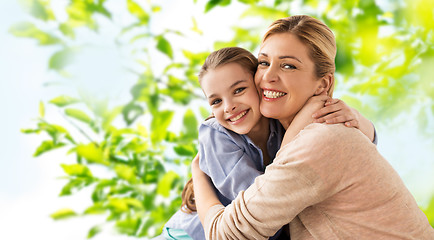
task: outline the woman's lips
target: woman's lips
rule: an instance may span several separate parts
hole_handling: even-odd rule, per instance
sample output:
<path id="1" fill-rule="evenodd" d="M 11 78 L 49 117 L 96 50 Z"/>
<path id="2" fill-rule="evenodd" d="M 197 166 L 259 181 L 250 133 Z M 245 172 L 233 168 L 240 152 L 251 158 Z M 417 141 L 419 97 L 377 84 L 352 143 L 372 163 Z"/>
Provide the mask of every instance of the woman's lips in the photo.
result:
<path id="1" fill-rule="evenodd" d="M 275 100 L 282 97 L 286 95 L 288 93 L 286 93 L 279 91 L 268 89 L 263 89 L 263 98 L 266 100 Z"/>

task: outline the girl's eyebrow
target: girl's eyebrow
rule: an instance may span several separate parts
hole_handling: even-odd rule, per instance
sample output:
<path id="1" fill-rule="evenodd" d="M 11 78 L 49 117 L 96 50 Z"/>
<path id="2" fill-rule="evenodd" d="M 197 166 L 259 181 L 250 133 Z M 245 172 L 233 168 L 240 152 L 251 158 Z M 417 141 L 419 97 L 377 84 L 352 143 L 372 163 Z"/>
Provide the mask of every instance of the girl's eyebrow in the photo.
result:
<path id="1" fill-rule="evenodd" d="M 297 57 L 289 55 L 284 55 L 282 56 L 277 57 L 280 59 L 284 59 L 288 58 L 293 59 L 301 63 L 303 62 L 297 58 Z M 267 57 L 269 56 L 265 53 L 259 53 L 259 55 Z"/>
<path id="2" fill-rule="evenodd" d="M 239 80 L 233 83 L 229 88 L 230 89 L 231 89 L 240 84 L 240 83 L 247 82 L 247 80 L 242 79 L 244 80 Z M 208 96 L 208 99 L 211 99 L 217 96 L 217 94 L 212 94 Z"/>

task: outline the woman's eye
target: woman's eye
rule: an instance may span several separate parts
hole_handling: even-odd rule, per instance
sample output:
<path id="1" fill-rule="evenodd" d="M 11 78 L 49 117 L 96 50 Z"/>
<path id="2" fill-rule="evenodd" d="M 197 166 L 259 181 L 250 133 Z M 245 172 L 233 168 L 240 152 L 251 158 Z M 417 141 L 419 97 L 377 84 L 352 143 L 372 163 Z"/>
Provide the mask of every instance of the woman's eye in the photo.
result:
<path id="1" fill-rule="evenodd" d="M 269 66 L 269 63 L 265 61 L 259 61 L 258 64 L 260 66 Z"/>
<path id="2" fill-rule="evenodd" d="M 243 88 L 238 88 L 233 92 L 236 94 L 243 92 L 246 88 L 247 87 L 241 87 Z"/>
<path id="3" fill-rule="evenodd" d="M 296 69 L 296 67 L 294 65 L 290 64 L 282 64 L 282 68 L 287 69 Z"/>
<path id="4" fill-rule="evenodd" d="M 212 101 L 211 102 L 211 106 L 218 104 L 221 102 L 221 99 L 216 99 Z"/>

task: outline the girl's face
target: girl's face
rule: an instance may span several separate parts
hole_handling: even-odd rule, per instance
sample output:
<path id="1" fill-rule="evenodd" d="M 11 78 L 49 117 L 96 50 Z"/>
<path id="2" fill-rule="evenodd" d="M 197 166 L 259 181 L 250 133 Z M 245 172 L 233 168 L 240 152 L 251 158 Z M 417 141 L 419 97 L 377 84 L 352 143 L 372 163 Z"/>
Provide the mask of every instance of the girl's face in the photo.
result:
<path id="1" fill-rule="evenodd" d="M 261 114 L 259 110 L 259 97 L 254 82 L 252 74 L 245 70 L 244 70 L 242 66 L 236 63 L 229 63 L 208 71 L 202 79 L 201 86 L 210 105 L 213 113 L 216 119 L 222 126 L 239 134 L 247 134 L 258 122 L 261 117 Z"/>
<path id="2" fill-rule="evenodd" d="M 258 57 L 259 63 L 255 79 L 256 84 L 261 96 L 260 105 L 260 112 L 266 117 L 278 119 L 286 129 L 292 121 L 294 117 L 310 97 L 317 93 L 321 83 L 315 75 L 314 70 L 314 63 L 310 58 L 308 54 L 308 49 L 295 35 L 288 33 L 278 33 L 268 37 L 261 46 Z"/>

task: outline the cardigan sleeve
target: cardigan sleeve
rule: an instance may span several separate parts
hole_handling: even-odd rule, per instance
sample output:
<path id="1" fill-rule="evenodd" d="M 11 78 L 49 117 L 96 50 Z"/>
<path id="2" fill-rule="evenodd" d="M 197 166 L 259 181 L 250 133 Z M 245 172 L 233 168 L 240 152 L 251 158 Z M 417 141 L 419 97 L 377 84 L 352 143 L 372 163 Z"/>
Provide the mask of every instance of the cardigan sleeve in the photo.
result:
<path id="1" fill-rule="evenodd" d="M 293 141 L 282 147 L 273 163 L 268 166 L 264 174 L 256 178 L 255 183 L 244 192 L 241 192 L 233 202 L 225 208 L 220 205 L 213 206 L 207 213 L 204 223 L 205 232 L 207 239 L 266 239 L 271 236 L 283 226 L 291 221 L 302 211 L 306 208 L 324 200 L 346 187 L 350 182 L 342 180 L 346 170 L 349 166 L 347 159 L 356 154 L 360 154 L 351 142 L 353 138 L 364 141 L 368 144 L 373 144 L 357 130 L 348 128 L 341 125 L 310 124 L 295 137 Z"/>

